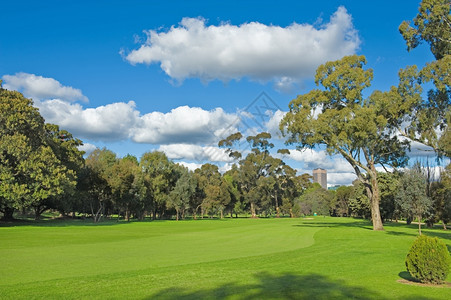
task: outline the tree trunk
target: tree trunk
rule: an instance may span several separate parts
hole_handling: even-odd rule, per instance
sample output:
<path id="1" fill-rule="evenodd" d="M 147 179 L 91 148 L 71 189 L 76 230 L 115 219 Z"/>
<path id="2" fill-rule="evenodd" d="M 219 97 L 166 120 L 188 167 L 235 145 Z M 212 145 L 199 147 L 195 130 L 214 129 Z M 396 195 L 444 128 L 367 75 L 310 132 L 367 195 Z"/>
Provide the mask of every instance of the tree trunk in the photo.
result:
<path id="1" fill-rule="evenodd" d="M 276 214 L 276 218 L 280 218 L 280 212 L 278 202 L 277 192 L 275 192 L 275 198 Z"/>
<path id="2" fill-rule="evenodd" d="M 294 218 L 294 215 L 292 211 L 292 208 L 289 209 L 290 218 Z"/>
<path id="3" fill-rule="evenodd" d="M 369 192 L 367 188 L 367 190 L 370 199 L 371 211 L 373 230 L 378 231 L 384 230 L 380 212 L 380 206 L 379 208 L 380 201 L 380 197 L 378 185 L 377 180 L 377 174 L 374 165 L 372 165 L 371 168 L 374 174 L 370 174 L 371 188 Z"/>
<path id="4" fill-rule="evenodd" d="M 222 220 L 224 216 L 223 215 L 223 209 L 220 209 L 220 217 Z"/>
<path id="5" fill-rule="evenodd" d="M 10 221 L 14 220 L 13 214 L 14 212 L 14 208 L 9 208 L 7 207 L 2 211 L 4 215 L 3 214 L 2 220 L 6 221 Z"/>
<path id="6" fill-rule="evenodd" d="M 257 218 L 257 217 L 254 204 L 252 201 L 250 206 L 251 214 L 251 218 Z"/>
<path id="7" fill-rule="evenodd" d="M 418 216 L 418 221 L 419 235 L 421 235 L 422 234 L 421 229 L 421 215 Z"/>
<path id="8" fill-rule="evenodd" d="M 446 223 L 442 220 L 443 229 L 446 230 L 447 230 L 447 228 Z"/>
<path id="9" fill-rule="evenodd" d="M 36 221 L 41 219 L 40 218 L 41 213 L 39 208 L 35 208 L 35 219 Z"/>

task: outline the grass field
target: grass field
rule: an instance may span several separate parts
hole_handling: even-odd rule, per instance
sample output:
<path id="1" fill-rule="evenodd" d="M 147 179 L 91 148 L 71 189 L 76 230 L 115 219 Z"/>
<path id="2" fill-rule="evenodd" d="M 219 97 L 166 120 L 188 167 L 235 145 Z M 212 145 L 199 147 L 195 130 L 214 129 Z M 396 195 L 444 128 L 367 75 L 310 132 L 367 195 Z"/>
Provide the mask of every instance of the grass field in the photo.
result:
<path id="1" fill-rule="evenodd" d="M 81 220 L 67 221 L 49 221 L 25 224 L 2 224 L 0 228 L 0 299 L 69 299 L 73 298 L 98 299 L 340 299 L 451 299 L 451 289 L 443 287 L 427 287 L 402 284 L 396 281 L 408 277 L 404 264 L 406 254 L 417 233 L 417 227 L 403 224 L 385 224 L 385 232 L 373 232 L 369 222 L 344 218 L 329 218 L 317 217 L 313 219 L 243 219 L 137 222 L 125 223 L 107 222 L 96 225 Z M 438 229 L 424 229 L 424 234 L 441 237 L 451 249 L 451 233 Z"/>

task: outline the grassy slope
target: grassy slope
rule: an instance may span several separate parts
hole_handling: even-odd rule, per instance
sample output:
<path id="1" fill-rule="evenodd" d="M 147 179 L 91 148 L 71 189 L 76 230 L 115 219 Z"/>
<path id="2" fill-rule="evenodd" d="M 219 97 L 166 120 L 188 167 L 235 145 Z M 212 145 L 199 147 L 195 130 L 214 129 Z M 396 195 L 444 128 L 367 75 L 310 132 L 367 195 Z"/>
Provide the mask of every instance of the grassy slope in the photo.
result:
<path id="1" fill-rule="evenodd" d="M 318 217 L 314 220 L 294 219 L 259 219 L 180 221 L 108 224 L 104 226 L 90 226 L 85 223 L 60 223 L 55 226 L 21 226 L 0 228 L 0 298 L 125 298 L 177 299 L 222 298 L 240 299 L 257 298 L 327 299 L 334 298 L 384 299 L 449 299 L 450 289 L 401 285 L 395 281 L 406 276 L 404 264 L 405 255 L 416 235 L 416 228 L 396 224 L 386 225 L 385 232 L 373 232 L 369 223 L 348 219 Z M 438 229 L 426 229 L 425 234 L 440 236 L 451 247 L 451 234 Z"/>

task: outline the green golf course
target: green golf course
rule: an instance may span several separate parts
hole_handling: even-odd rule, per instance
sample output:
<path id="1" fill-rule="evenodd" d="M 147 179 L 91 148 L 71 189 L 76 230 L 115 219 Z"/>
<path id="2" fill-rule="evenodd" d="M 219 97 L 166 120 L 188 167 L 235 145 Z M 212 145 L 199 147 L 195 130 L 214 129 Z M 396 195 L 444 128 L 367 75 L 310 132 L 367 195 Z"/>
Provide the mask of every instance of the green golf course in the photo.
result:
<path id="1" fill-rule="evenodd" d="M 5 299 L 81 299 L 252 299 L 449 299 L 451 289 L 445 286 L 435 287 L 404 284 L 397 281 L 410 279 L 404 264 L 407 251 L 417 235 L 417 226 L 392 223 L 385 224 L 385 232 L 372 231 L 370 221 L 345 218 L 318 217 L 311 218 L 195 220 L 185 221 L 123 222 L 108 221 L 96 225 L 86 220 L 50 220 L 38 222 L 2 224 L 0 228 L 0 298 Z M 441 229 L 424 229 L 424 234 L 438 237 L 451 247 L 451 234 Z"/>

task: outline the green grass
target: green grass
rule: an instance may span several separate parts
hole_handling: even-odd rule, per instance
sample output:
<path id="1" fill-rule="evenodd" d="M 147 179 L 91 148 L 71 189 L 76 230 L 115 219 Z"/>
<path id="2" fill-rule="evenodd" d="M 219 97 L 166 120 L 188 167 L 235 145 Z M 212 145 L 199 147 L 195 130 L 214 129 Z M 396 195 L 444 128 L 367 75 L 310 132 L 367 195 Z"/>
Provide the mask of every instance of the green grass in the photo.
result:
<path id="1" fill-rule="evenodd" d="M 404 264 L 406 254 L 417 233 L 417 227 L 400 224 L 385 224 L 385 232 L 374 232 L 366 221 L 343 218 L 329 218 L 317 217 L 313 220 L 303 219 L 243 219 L 141 222 L 108 222 L 98 225 L 85 221 L 57 221 L 29 222 L 0 227 L 0 299 L 68 299 L 75 298 L 97 299 L 277 299 L 450 299 L 451 289 L 442 287 L 423 287 L 398 283 L 397 280 L 408 277 Z M 438 229 L 424 229 L 425 234 L 440 237 L 451 249 L 451 233 Z"/>

